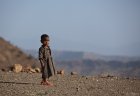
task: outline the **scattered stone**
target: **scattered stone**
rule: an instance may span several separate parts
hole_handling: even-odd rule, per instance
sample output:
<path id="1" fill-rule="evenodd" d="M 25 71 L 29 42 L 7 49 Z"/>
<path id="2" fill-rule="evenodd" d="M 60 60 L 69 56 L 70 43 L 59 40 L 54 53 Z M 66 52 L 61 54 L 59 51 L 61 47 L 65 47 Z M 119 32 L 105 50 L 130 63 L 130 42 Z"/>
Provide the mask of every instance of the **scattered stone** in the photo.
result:
<path id="1" fill-rule="evenodd" d="M 107 74 L 101 74 L 101 76 L 99 77 L 104 78 L 108 78 L 111 77 L 109 78 L 115 77 L 111 75 L 106 73 Z"/>
<path id="2" fill-rule="evenodd" d="M 35 68 L 35 70 L 38 74 L 39 73 L 41 72 L 40 68 Z"/>
<path id="3" fill-rule="evenodd" d="M 78 86 L 76 89 L 77 93 L 80 89 Z"/>
<path id="4" fill-rule="evenodd" d="M 93 76 L 92 80 L 96 80 Z"/>
<path id="5" fill-rule="evenodd" d="M 36 70 L 31 68 L 30 68 L 29 72 L 32 73 L 36 73 Z"/>
<path id="6" fill-rule="evenodd" d="M 116 79 L 118 79 L 117 75 L 115 78 Z"/>
<path id="7" fill-rule="evenodd" d="M 71 72 L 71 75 L 78 75 L 78 73 L 76 72 Z"/>
<path id="8" fill-rule="evenodd" d="M 26 67 L 24 70 L 24 72 L 31 73 L 36 73 L 36 70 L 34 69 L 30 66 Z"/>
<path id="9" fill-rule="evenodd" d="M 65 75 L 63 74 L 65 73 L 64 70 L 59 70 L 61 71 L 57 71 L 57 74 Z"/>
<path id="10" fill-rule="evenodd" d="M 88 79 L 87 75 L 86 78 L 87 79 Z"/>
<path id="11" fill-rule="evenodd" d="M 13 72 L 17 73 L 21 72 L 23 67 L 22 66 L 21 64 L 14 64 L 13 68 Z"/>
<path id="12" fill-rule="evenodd" d="M 83 79 L 85 76 L 82 76 Z"/>
<path id="13" fill-rule="evenodd" d="M 131 79 L 128 77 L 126 77 L 126 79 Z"/>
<path id="14" fill-rule="evenodd" d="M 7 68 L 2 68 L 1 71 L 4 72 L 8 72 L 13 71 L 13 67 L 5 67 Z"/>
<path id="15" fill-rule="evenodd" d="M 6 72 L 6 69 L 2 68 L 1 71 Z"/>

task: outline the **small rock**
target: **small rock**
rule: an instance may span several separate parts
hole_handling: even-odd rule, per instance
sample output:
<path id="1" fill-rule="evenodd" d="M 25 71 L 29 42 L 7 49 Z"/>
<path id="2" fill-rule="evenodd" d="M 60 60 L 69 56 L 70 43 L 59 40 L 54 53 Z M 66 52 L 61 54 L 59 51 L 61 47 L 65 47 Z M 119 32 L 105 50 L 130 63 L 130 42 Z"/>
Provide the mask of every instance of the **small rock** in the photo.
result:
<path id="1" fill-rule="evenodd" d="M 24 72 L 31 73 L 36 73 L 37 70 L 34 69 L 30 66 L 26 67 L 24 70 Z M 39 71 L 39 70 L 38 69 L 38 71 Z"/>
<path id="2" fill-rule="evenodd" d="M 101 74 L 101 78 L 110 78 L 115 77 L 107 73 L 103 73 L 105 74 Z"/>
<path id="3" fill-rule="evenodd" d="M 6 69 L 2 68 L 1 71 L 6 72 Z"/>
<path id="4" fill-rule="evenodd" d="M 97 80 L 94 78 L 92 78 L 92 80 Z"/>
<path id="5" fill-rule="evenodd" d="M 79 91 L 81 89 L 78 87 L 77 86 L 76 91 Z"/>
<path id="6" fill-rule="evenodd" d="M 61 71 L 57 71 L 57 74 L 65 75 L 63 74 L 65 73 L 64 70 L 59 70 Z"/>
<path id="7" fill-rule="evenodd" d="M 35 69 L 32 69 L 31 67 L 30 72 L 35 73 L 36 73 Z"/>
<path id="8" fill-rule="evenodd" d="M 126 79 L 129 79 L 129 77 L 126 77 Z"/>
<path id="9" fill-rule="evenodd" d="M 77 75 L 79 73 L 75 72 L 71 72 L 71 75 Z"/>

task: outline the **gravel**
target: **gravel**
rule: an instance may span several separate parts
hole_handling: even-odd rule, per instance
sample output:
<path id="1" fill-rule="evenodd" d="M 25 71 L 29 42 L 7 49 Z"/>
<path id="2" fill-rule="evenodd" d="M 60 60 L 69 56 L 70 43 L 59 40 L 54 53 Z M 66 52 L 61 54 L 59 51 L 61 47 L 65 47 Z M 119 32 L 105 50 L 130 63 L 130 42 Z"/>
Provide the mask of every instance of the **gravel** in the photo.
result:
<path id="1" fill-rule="evenodd" d="M 41 74 L 39 73 L 35 73 L 29 74 L 31 73 L 27 73 L 21 72 L 23 73 L 4 72 L 0 72 L 0 96 L 140 96 L 140 79 L 127 78 L 117 77 L 100 77 L 88 76 L 70 75 L 57 75 L 53 77 L 52 77 L 48 80 L 54 84 L 54 86 L 50 87 L 44 85 L 40 85 L 41 78 Z"/>

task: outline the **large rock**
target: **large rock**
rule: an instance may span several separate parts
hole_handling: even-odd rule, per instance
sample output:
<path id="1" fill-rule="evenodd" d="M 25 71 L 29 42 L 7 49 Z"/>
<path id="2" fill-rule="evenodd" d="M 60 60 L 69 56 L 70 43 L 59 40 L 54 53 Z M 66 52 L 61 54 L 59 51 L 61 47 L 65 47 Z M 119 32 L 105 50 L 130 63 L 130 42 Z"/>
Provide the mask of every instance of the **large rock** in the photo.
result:
<path id="1" fill-rule="evenodd" d="M 39 73 L 41 72 L 40 68 L 35 68 L 35 70 L 38 74 Z"/>
<path id="2" fill-rule="evenodd" d="M 29 73 L 36 73 L 35 69 L 31 68 L 29 71 Z"/>
<path id="3" fill-rule="evenodd" d="M 29 67 L 25 68 L 24 72 L 31 73 L 36 73 L 35 68 L 34 70 L 31 66 L 27 66 Z"/>
<path id="4" fill-rule="evenodd" d="M 23 67 L 22 66 L 21 64 L 14 64 L 13 69 L 13 71 L 17 73 L 21 72 Z"/>

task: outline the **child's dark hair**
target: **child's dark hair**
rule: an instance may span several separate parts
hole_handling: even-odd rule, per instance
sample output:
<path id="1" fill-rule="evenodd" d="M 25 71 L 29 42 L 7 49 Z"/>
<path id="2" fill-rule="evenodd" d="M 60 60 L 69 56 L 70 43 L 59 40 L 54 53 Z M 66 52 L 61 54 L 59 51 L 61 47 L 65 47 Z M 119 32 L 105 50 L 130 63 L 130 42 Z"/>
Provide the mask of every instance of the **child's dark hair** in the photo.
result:
<path id="1" fill-rule="evenodd" d="M 42 34 L 41 37 L 41 43 L 44 39 L 45 38 L 49 38 L 49 35 L 46 34 Z"/>

